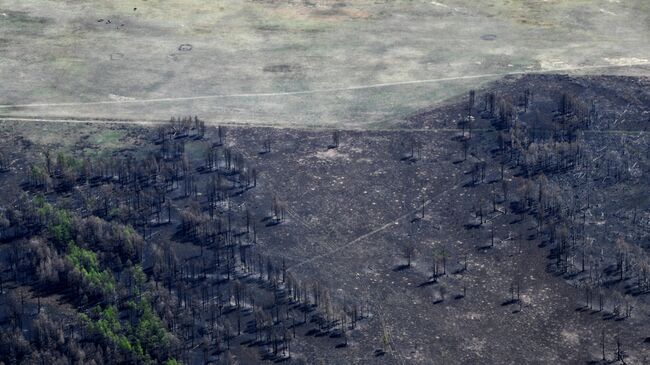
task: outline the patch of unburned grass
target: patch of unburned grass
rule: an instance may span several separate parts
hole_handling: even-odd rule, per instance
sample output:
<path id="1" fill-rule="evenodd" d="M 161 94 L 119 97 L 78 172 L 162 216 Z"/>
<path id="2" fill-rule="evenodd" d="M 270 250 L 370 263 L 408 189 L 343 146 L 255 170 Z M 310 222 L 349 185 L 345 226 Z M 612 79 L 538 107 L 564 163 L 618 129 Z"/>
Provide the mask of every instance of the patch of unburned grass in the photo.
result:
<path id="1" fill-rule="evenodd" d="M 119 130 L 114 130 L 108 129 L 110 130 L 101 131 L 96 133 L 91 136 L 91 142 L 98 145 L 101 147 L 114 146 L 118 145 L 120 141 L 124 136 L 124 132 Z"/>

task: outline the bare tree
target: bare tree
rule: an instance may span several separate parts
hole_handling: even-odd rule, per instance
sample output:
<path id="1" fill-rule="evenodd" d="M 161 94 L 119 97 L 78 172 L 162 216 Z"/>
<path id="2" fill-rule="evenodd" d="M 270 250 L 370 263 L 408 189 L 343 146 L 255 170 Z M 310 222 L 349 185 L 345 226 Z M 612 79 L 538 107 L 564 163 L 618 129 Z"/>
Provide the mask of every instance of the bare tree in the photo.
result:
<path id="1" fill-rule="evenodd" d="M 332 144 L 328 147 L 333 148 L 337 148 L 339 147 L 340 137 L 340 133 L 338 130 L 334 130 L 332 134 Z"/>
<path id="2" fill-rule="evenodd" d="M 411 267 L 412 260 L 414 256 L 415 252 L 414 244 L 410 243 L 406 243 L 403 247 L 403 253 L 404 257 L 407 261 L 407 267 Z"/>

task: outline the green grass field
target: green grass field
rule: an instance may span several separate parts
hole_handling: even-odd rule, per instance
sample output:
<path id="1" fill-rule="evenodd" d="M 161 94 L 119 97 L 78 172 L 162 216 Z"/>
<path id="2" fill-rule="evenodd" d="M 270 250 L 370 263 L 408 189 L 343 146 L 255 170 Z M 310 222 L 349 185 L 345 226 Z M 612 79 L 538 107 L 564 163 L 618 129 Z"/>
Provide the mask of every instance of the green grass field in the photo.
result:
<path id="1" fill-rule="evenodd" d="M 570 73 L 607 73 L 645 75 L 650 74 L 650 3 L 644 0 L 583 0 L 513 1 L 461 0 L 425 1 L 217 1 L 211 2 L 161 1 L 64 1 L 11 0 L 0 3 L 0 79 L 4 80 L 0 95 L 0 115 L 47 117 L 165 119 L 173 115 L 196 114 L 214 123 L 225 122 L 301 126 L 345 126 L 362 128 L 388 125 L 409 113 L 467 91 L 506 73 L 613 65 L 634 65 L 638 66 L 574 70 Z M 348 90 L 340 90 L 351 87 L 427 79 L 463 77 L 484 74 L 488 77 Z M 72 103 L 110 101 L 106 104 L 9 107 L 13 105 Z M 294 95 L 247 95 L 301 91 L 326 91 Z M 243 96 L 194 99 L 190 96 L 248 94 Z M 143 99 L 166 99 L 153 102 L 132 102 Z M 191 45 L 191 50 L 178 50 L 182 44 Z"/>

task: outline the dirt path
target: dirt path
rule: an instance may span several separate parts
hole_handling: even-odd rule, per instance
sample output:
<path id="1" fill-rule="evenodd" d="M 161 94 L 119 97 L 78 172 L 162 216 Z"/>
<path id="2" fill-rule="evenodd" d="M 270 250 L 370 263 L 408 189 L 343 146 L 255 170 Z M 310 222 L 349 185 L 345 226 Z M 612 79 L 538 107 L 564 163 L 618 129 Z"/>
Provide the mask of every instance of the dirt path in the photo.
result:
<path id="1" fill-rule="evenodd" d="M 331 131 L 335 130 L 344 131 L 357 131 L 390 132 L 400 131 L 411 132 L 447 132 L 460 133 L 463 129 L 453 128 L 358 128 L 342 127 L 310 126 L 308 127 L 278 122 L 278 123 L 271 124 L 253 121 L 231 122 L 225 122 L 213 123 L 207 120 L 206 124 L 211 125 L 218 125 L 228 127 L 252 127 L 299 130 L 322 131 Z M 168 121 L 154 120 L 108 119 L 59 118 L 23 117 L 0 116 L 0 122 L 26 122 L 49 123 L 88 124 L 123 125 L 157 126 L 168 123 Z M 486 128 L 484 129 L 473 129 L 472 132 L 489 132 L 493 130 Z"/>
<path id="2" fill-rule="evenodd" d="M 433 197 L 425 201 L 418 209 L 409 211 L 388 222 L 377 228 L 339 246 L 331 250 L 319 255 L 317 255 L 288 267 L 288 270 L 295 269 L 305 264 L 311 263 L 332 255 L 354 245 L 359 242 L 384 230 L 398 223 L 405 218 L 409 217 L 430 205 L 434 200 L 444 194 L 457 189 L 460 185 L 456 184 L 452 188 L 441 191 Z"/>
<path id="3" fill-rule="evenodd" d="M 400 131 L 407 132 L 457 133 L 463 132 L 462 129 L 456 128 L 352 128 L 348 126 L 342 127 L 324 127 L 320 126 L 314 127 L 310 126 L 306 127 L 293 124 L 286 124 L 280 123 L 270 124 L 252 121 L 244 122 L 226 122 L 212 123 L 208 121 L 207 124 L 238 128 L 250 127 L 317 131 L 359 131 L 382 132 L 396 132 Z M 83 124 L 126 125 L 152 126 L 156 126 L 168 123 L 167 121 L 156 120 L 104 119 L 51 118 L 27 117 L 20 117 L 0 116 L 0 123 L 5 122 L 25 122 L 48 123 Z M 634 135 L 638 136 L 650 134 L 650 130 L 584 130 L 584 134 Z M 485 128 L 481 129 L 472 129 L 472 133 L 495 133 L 495 130 L 491 128 Z"/>
<path id="4" fill-rule="evenodd" d="M 161 98 L 139 99 L 131 98 L 119 100 L 109 100 L 82 102 L 44 103 L 12 104 L 0 105 L 0 109 L 5 109 L 17 107 L 26 108 L 101 105 L 124 104 L 165 103 L 169 102 L 203 100 L 207 99 L 238 98 L 256 98 L 286 96 L 306 95 L 322 93 L 332 93 L 371 89 L 399 86 L 443 82 L 461 80 L 465 80 L 500 77 L 515 75 L 535 74 L 600 69 L 632 67 L 650 65 L 650 62 L 633 62 L 624 64 L 609 64 L 556 68 L 552 68 L 540 70 L 532 70 L 495 73 L 426 79 L 412 80 L 342 87 L 282 92 L 250 93 L 219 94 Z"/>

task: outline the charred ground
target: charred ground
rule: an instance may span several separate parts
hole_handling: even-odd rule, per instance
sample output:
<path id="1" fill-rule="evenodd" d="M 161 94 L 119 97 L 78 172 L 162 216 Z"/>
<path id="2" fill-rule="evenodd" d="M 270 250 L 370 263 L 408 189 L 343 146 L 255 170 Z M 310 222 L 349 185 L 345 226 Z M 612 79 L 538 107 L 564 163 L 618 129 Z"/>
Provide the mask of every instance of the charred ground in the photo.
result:
<path id="1" fill-rule="evenodd" d="M 123 362 L 250 363 L 262 362 L 315 363 L 593 363 L 606 362 L 647 363 L 650 353 L 648 317 L 650 210 L 648 199 L 650 97 L 647 78 L 539 76 L 508 78 L 404 119 L 396 130 L 379 131 L 209 127 L 199 118 L 182 117 L 155 127 L 82 125 L 25 125 L 17 122 L 3 124 L 2 264 L 1 361 L 26 363 L 70 359 L 85 363 Z"/>

